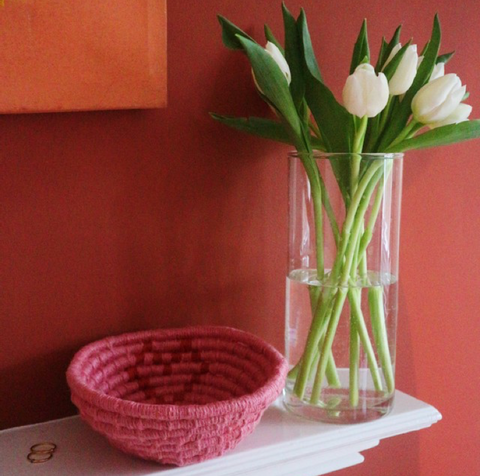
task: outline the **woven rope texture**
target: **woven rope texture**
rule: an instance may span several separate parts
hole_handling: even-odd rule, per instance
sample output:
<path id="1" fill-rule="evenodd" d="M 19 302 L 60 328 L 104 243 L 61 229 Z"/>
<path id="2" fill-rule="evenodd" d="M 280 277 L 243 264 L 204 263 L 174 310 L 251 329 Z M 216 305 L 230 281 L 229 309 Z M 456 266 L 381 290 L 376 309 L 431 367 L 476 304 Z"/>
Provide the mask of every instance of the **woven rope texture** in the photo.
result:
<path id="1" fill-rule="evenodd" d="M 242 331 L 225 327 L 193 327 L 189 328 L 147 331 L 106 338 L 86 346 L 76 354 L 67 372 L 67 378 L 72 394 L 72 400 L 79 410 L 82 418 L 94 429 L 107 437 L 112 444 L 123 451 L 147 459 L 180 466 L 216 457 L 233 448 L 246 436 L 252 432 L 265 410 L 277 397 L 283 388 L 287 370 L 286 360 L 274 348 L 257 337 Z"/>

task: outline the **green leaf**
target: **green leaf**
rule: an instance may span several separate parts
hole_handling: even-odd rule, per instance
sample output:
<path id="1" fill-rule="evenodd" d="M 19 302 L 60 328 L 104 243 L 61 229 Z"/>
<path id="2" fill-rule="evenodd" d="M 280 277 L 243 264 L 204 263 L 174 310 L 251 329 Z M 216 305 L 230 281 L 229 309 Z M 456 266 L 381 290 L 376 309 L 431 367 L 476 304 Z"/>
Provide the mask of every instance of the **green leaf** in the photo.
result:
<path id="1" fill-rule="evenodd" d="M 353 117 L 347 111 L 344 107 L 337 102 L 333 94 L 329 89 L 316 75 L 316 69 L 311 67 L 312 63 L 310 56 L 313 52 L 310 48 L 308 29 L 305 16 L 302 11 L 301 17 L 300 30 L 303 41 L 303 51 L 305 86 L 305 94 L 307 102 L 319 128 L 327 150 L 333 152 L 347 152 L 351 150 L 351 143 L 354 133 Z"/>
<path id="2" fill-rule="evenodd" d="M 292 80 L 290 86 L 291 94 L 297 109 L 300 113 L 304 97 L 303 63 L 302 58 L 302 51 L 296 23 L 296 21 L 283 2 L 282 4 L 282 9 L 285 34 L 285 57 L 290 68 Z"/>
<path id="3" fill-rule="evenodd" d="M 388 81 L 392 78 L 396 71 L 402 59 L 411 43 L 410 39 L 409 42 L 404 45 L 395 55 L 392 59 L 387 65 L 384 69 L 383 71 Z"/>
<path id="4" fill-rule="evenodd" d="M 421 52 L 419 56 L 424 56 L 430 44 L 430 40 L 428 40 Z"/>
<path id="5" fill-rule="evenodd" d="M 249 118 L 226 116 L 210 113 L 211 117 L 219 122 L 235 129 L 268 139 L 283 143 L 292 144 L 291 140 L 283 125 L 279 122 L 268 119 L 255 117 L 247 117 Z"/>
<path id="6" fill-rule="evenodd" d="M 384 64 L 387 58 L 385 54 L 386 54 L 386 49 L 388 48 L 388 44 L 386 41 L 385 37 L 382 37 L 382 40 L 380 49 L 377 61 L 375 68 L 377 75 L 380 71 L 380 66 Z"/>
<path id="7" fill-rule="evenodd" d="M 441 55 L 438 56 L 436 62 L 436 64 L 441 63 L 448 63 L 448 61 L 452 58 L 455 53 L 455 51 Z"/>
<path id="8" fill-rule="evenodd" d="M 302 46 L 303 53 L 302 56 L 306 63 L 309 71 L 318 81 L 323 82 L 323 79 L 315 56 L 308 28 L 305 12 L 302 7 L 299 17 L 297 21 L 297 28 L 299 32 L 300 42 Z"/>
<path id="9" fill-rule="evenodd" d="M 400 24 L 395 31 L 390 42 L 389 42 L 385 48 L 381 61 L 379 60 L 376 67 L 377 72 L 381 71 L 384 66 L 385 63 L 394 47 L 399 43 L 400 35 L 402 27 Z"/>
<path id="10" fill-rule="evenodd" d="M 410 139 L 403 141 L 392 148 L 391 152 L 400 152 L 417 149 L 448 145 L 477 138 L 480 138 L 480 120 L 472 120 L 436 128 Z"/>
<path id="11" fill-rule="evenodd" d="M 370 62 L 370 53 L 369 49 L 367 27 L 367 22 L 365 18 L 364 20 L 355 44 L 350 67 L 350 76 L 354 72 L 357 66 L 365 62 L 365 58 L 367 58 L 366 62 Z"/>
<path id="12" fill-rule="evenodd" d="M 441 36 L 441 29 L 437 14 L 435 15 L 432 35 L 425 53 L 424 58 L 418 70 L 412 85 L 406 93 L 403 99 L 399 104 L 399 106 L 392 111 L 392 118 L 387 125 L 377 150 L 382 153 L 399 135 L 406 125 L 411 114 L 411 103 L 415 95 L 421 87 L 427 83 L 433 70 L 440 46 Z"/>
<path id="13" fill-rule="evenodd" d="M 302 40 L 304 77 L 305 81 L 305 98 L 318 126 L 326 151 L 331 152 L 347 152 L 351 151 L 354 134 L 354 127 L 353 116 L 347 112 L 345 108 L 338 103 L 333 94 L 319 77 L 319 72 L 312 47 L 305 14 L 303 9 L 297 23 Z M 350 176 L 350 165 L 348 161 L 339 159 L 330 161 L 344 199 L 348 201 Z"/>
<path id="14" fill-rule="evenodd" d="M 223 16 L 219 15 L 217 17 L 222 28 L 222 39 L 225 46 L 230 49 L 235 50 L 242 50 L 243 46 L 239 40 L 239 36 L 240 37 L 246 38 L 252 41 L 254 41 L 251 37 Z"/>
<path id="15" fill-rule="evenodd" d="M 275 107 L 281 116 L 291 128 L 291 134 L 300 149 L 304 148 L 303 139 L 303 135 L 301 123 L 290 92 L 289 86 L 285 77 L 274 59 L 262 47 L 248 39 L 242 37 L 238 37 L 250 61 L 258 84 L 263 93 Z"/>
<path id="16" fill-rule="evenodd" d="M 264 32 L 267 42 L 270 42 L 276 45 L 283 55 L 285 55 L 284 49 L 281 44 L 280 44 L 267 24 L 265 24 L 264 27 Z"/>

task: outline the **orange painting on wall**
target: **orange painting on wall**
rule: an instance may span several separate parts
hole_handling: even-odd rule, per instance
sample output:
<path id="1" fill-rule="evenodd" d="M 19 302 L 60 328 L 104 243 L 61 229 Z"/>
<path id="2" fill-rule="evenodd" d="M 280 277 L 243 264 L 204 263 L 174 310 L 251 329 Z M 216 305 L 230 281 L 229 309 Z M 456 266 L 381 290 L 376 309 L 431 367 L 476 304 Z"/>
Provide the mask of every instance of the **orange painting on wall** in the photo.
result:
<path id="1" fill-rule="evenodd" d="M 166 55 L 166 0 L 6 0 L 0 10 L 0 113 L 24 113 L 115 109 L 159 108 L 166 105 L 167 60 Z"/>

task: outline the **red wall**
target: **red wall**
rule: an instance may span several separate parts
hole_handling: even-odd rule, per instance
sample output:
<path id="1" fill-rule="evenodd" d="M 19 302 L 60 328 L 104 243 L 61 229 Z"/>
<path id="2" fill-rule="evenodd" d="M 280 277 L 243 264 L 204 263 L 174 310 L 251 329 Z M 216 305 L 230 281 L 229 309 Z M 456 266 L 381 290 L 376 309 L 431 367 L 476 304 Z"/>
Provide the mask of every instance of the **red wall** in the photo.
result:
<path id="1" fill-rule="evenodd" d="M 229 131 L 208 118 L 207 111 L 236 114 L 269 114 L 251 86 L 249 68 L 243 56 L 223 49 L 215 14 L 222 13 L 260 39 L 264 20 L 277 32 L 281 31 L 280 2 L 247 0 L 171 0 L 168 5 L 169 105 L 165 110 L 10 116 L 0 116 L 0 315 L 0 426 L 4 428 L 73 414 L 63 374 L 75 350 L 90 341 L 111 334 L 145 328 L 210 323 L 231 325 L 254 332 L 281 348 L 283 339 L 284 277 L 286 266 L 286 148 Z M 478 359 L 480 293 L 477 283 L 480 254 L 480 197 L 478 189 L 480 142 L 409 154 L 405 160 L 397 387 L 438 407 L 445 419 L 430 429 L 382 442 L 380 448 L 368 451 L 364 465 L 342 471 L 338 475 L 438 476 L 462 474 L 469 476 L 480 474 L 478 400 L 480 377 Z M 412 35 L 420 45 L 428 38 L 434 12 L 438 10 L 444 30 L 443 52 L 458 50 L 447 70 L 457 72 L 469 88 L 475 117 L 480 109 L 480 85 L 478 81 L 480 8 L 477 0 L 454 1 L 412 0 L 387 2 L 338 0 L 334 2 L 304 0 L 325 80 L 339 93 L 348 68 L 350 52 L 363 16 L 368 18 L 373 51 L 377 51 L 381 36 L 404 22 L 404 41 Z M 300 2 L 291 0 L 287 5 L 296 13 Z"/>

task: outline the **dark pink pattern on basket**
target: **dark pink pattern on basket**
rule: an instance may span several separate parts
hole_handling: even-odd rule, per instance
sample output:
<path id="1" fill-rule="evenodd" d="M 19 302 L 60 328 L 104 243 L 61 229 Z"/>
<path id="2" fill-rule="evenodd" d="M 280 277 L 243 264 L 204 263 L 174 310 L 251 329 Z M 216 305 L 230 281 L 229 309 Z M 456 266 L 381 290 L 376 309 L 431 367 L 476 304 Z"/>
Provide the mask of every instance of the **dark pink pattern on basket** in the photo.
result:
<path id="1" fill-rule="evenodd" d="M 288 365 L 280 353 L 259 338 L 243 331 L 225 327 L 192 327 L 190 328 L 147 331 L 106 338 L 86 346 L 76 354 L 67 372 L 67 378 L 72 394 L 72 400 L 79 409 L 82 418 L 96 430 L 107 437 L 112 444 L 125 452 L 166 464 L 184 465 L 201 461 L 218 456 L 235 447 L 242 439 L 253 431 L 264 411 L 277 397 L 283 388 Z"/>

